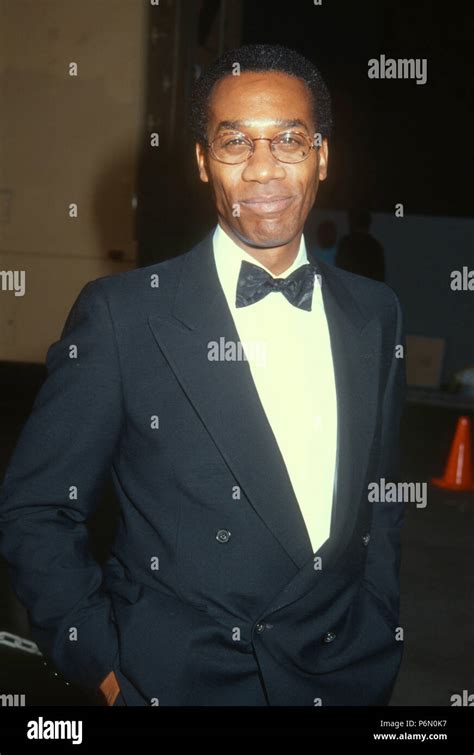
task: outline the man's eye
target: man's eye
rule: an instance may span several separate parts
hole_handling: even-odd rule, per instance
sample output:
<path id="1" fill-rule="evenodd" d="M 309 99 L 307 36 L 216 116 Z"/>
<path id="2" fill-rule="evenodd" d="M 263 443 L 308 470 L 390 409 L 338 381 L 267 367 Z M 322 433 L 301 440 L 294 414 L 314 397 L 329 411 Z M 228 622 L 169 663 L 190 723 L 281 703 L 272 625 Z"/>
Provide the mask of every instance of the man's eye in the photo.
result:
<path id="1" fill-rule="evenodd" d="M 292 134 L 286 134 L 279 138 L 277 143 L 288 145 L 299 145 L 303 144 L 303 140 L 300 136 Z"/>
<path id="2" fill-rule="evenodd" d="M 237 137 L 233 138 L 225 141 L 224 144 L 225 147 L 235 145 L 242 145 L 247 143 L 244 139 Z"/>

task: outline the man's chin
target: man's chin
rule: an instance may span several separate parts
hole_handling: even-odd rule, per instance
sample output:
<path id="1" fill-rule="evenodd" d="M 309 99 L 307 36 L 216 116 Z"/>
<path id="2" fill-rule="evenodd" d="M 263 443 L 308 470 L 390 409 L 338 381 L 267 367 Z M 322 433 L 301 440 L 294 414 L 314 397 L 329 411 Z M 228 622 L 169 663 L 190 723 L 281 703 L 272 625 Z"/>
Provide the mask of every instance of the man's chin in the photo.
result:
<path id="1" fill-rule="evenodd" d="M 277 248 L 282 247 L 290 243 L 296 235 L 295 233 L 291 234 L 287 230 L 275 228 L 270 229 L 261 229 L 243 230 L 235 231 L 240 239 L 248 246 L 255 248 Z"/>

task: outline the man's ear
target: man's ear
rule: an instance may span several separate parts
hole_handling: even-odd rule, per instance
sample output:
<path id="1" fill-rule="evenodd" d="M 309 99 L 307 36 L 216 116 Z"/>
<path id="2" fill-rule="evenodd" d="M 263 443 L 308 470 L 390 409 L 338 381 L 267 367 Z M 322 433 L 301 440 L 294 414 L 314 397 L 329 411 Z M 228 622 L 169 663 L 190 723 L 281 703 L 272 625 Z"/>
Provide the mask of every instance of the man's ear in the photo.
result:
<path id="1" fill-rule="evenodd" d="M 198 141 L 195 148 L 196 150 L 196 156 L 200 180 L 204 182 L 209 182 L 209 177 L 206 164 L 207 156 L 205 148 Z"/>
<path id="2" fill-rule="evenodd" d="M 318 153 L 319 171 L 319 180 L 323 181 L 327 178 L 328 168 L 328 141 L 326 137 L 322 142 L 321 146 Z"/>

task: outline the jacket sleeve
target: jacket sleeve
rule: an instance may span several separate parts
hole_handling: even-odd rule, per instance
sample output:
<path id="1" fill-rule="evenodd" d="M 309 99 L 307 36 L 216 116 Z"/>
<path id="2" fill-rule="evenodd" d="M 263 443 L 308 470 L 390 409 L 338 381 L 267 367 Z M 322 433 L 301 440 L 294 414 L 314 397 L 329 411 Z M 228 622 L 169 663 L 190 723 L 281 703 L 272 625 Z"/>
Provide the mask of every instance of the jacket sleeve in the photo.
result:
<path id="1" fill-rule="evenodd" d="M 372 502 L 373 510 L 371 532 L 368 550 L 365 580 L 369 587 L 383 605 L 391 618 L 398 622 L 400 589 L 399 579 L 401 550 L 400 549 L 401 531 L 405 516 L 405 503 L 397 498 L 397 502 Z M 402 314 L 399 301 L 396 295 L 391 291 L 394 298 L 396 316 L 394 320 L 395 337 L 391 357 L 391 362 L 383 400 L 381 425 L 379 462 L 377 476 L 372 482 L 377 482 L 380 486 L 382 477 L 386 484 L 400 481 L 399 461 L 400 457 L 400 421 L 405 399 L 406 385 L 405 360 L 405 343 Z M 397 356 L 397 349 L 403 347 L 403 356 Z"/>
<path id="2" fill-rule="evenodd" d="M 30 415 L 23 428 L 9 464 L 0 493 L 0 552 L 6 560 L 13 590 L 27 611 L 33 640 L 66 680 L 94 691 L 112 668 L 118 654 L 118 639 L 113 621 L 111 602 L 102 585 L 104 573 L 90 552 L 86 522 L 96 508 L 109 472 L 121 428 L 123 412 L 122 389 L 118 356 L 112 321 L 100 278 L 85 285 L 72 306 L 59 340 L 49 347 L 46 358 L 47 376 L 37 395 Z"/>

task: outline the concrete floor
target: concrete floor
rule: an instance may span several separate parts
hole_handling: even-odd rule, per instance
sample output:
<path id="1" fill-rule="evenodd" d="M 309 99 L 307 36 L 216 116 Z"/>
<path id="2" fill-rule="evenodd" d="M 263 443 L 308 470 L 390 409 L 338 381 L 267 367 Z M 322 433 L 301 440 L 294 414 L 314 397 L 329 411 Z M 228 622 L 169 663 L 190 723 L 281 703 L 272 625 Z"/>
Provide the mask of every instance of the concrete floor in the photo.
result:
<path id="1" fill-rule="evenodd" d="M 438 706 L 451 705 L 451 695 L 474 692 L 474 496 L 470 494 L 453 494 L 428 486 L 428 505 L 424 509 L 408 503 L 403 537 L 401 625 L 404 631 L 405 643 L 404 659 L 392 700 L 392 705 Z M 446 408 L 424 407 L 406 404 L 402 425 L 402 480 L 419 482 L 428 481 L 432 475 L 442 475 L 458 414 Z M 44 373 L 42 367 L 24 367 L 0 371 L 0 477 L 2 477 L 10 454 Z M 44 703 L 73 704 L 81 700 L 81 693 L 50 679 L 46 680 L 38 670 L 38 659 L 20 660 L 18 652 L 8 650 L 0 672 L 0 692 L 29 689 L 29 705 L 35 698 Z M 28 638 L 28 623 L 25 611 L 17 602 L 9 585 L 4 562 L 0 562 L 0 628 Z M 110 489 L 104 496 L 104 504 L 91 523 L 93 552 L 99 560 L 105 557 L 113 535 L 109 524 L 118 511 Z"/>
<path id="2" fill-rule="evenodd" d="M 405 651 L 401 670 L 392 699 L 392 705 L 440 706 L 451 705 L 451 696 L 464 690 L 474 694 L 474 497 L 472 493 L 451 493 L 428 485 L 427 508 L 418 508 L 408 503 L 403 538 L 401 588 L 401 625 L 404 629 Z M 447 409 L 411 406 L 407 405 L 402 424 L 402 467 L 404 480 L 429 481 L 432 476 L 442 476 L 458 415 Z"/>

